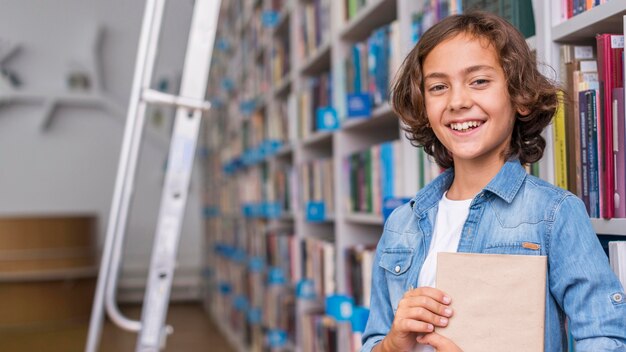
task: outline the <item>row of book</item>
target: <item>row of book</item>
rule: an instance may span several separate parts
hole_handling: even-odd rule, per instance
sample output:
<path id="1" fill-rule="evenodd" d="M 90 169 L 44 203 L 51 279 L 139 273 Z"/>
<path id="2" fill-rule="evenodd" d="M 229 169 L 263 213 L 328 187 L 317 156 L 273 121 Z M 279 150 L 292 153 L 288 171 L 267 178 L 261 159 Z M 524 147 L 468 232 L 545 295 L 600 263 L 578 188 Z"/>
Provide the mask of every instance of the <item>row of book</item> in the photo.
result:
<path id="1" fill-rule="evenodd" d="M 427 1 L 424 1 L 421 8 L 417 8 L 413 11 L 411 27 L 411 35 L 412 43 L 415 44 L 420 39 L 424 32 L 442 19 L 450 15 L 462 13 L 463 4 L 461 0 L 431 0 Z"/>
<path id="2" fill-rule="evenodd" d="M 400 63 L 399 59 L 400 53 L 400 34 L 398 20 L 381 27 L 373 31 L 369 38 L 362 42 L 353 44 L 351 51 L 345 61 L 345 66 L 346 78 L 345 82 L 347 95 L 365 93 L 369 94 L 373 106 L 378 106 L 389 99 L 389 88 L 391 80 L 398 68 Z"/>
<path id="3" fill-rule="evenodd" d="M 531 37 L 535 35 L 535 24 L 532 0 L 462 0 L 462 11 L 467 11 L 475 9 L 490 12 L 496 14 L 505 19 L 515 26 L 527 38 Z"/>
<path id="4" fill-rule="evenodd" d="M 333 106 L 332 95 L 332 76 L 328 71 L 315 77 L 309 77 L 303 83 L 303 87 L 298 95 L 296 129 L 298 133 L 297 136 L 300 139 L 305 139 L 311 136 L 315 133 L 323 129 L 323 125 L 318 117 L 320 109 L 329 108 Z"/>
<path id="5" fill-rule="evenodd" d="M 306 61 L 306 58 L 310 57 L 324 44 L 330 44 L 330 25 L 331 21 L 330 14 L 331 0 L 312 0 L 314 1 L 304 3 L 299 18 L 300 19 L 296 51 L 298 56 L 302 62 Z"/>
<path id="6" fill-rule="evenodd" d="M 298 167 L 299 183 L 300 187 L 298 187 L 300 204 L 306 209 L 308 203 L 319 203 L 324 205 L 324 216 L 320 219 L 315 220 L 324 220 L 330 214 L 334 214 L 335 205 L 334 194 L 334 171 L 332 158 L 327 158 L 323 159 L 318 159 L 302 164 Z"/>
<path id="7" fill-rule="evenodd" d="M 568 189 L 582 198 L 591 217 L 601 218 L 626 218 L 626 155 L 623 149 L 626 138 L 624 107 L 624 35 L 600 34 L 596 37 L 597 51 L 591 46 L 571 46 L 565 45 L 561 47 L 561 70 L 565 88 L 565 98 L 559 113 L 555 117 L 554 139 L 555 143 L 555 167 L 556 185 Z"/>
<path id="8" fill-rule="evenodd" d="M 284 82 L 291 69 L 290 50 L 290 41 L 288 35 L 282 35 L 284 36 L 279 36 L 274 39 L 274 44 L 271 50 L 270 61 L 272 83 L 275 87 Z"/>
<path id="9" fill-rule="evenodd" d="M 415 192 L 440 174 L 442 170 L 421 148 L 416 148 L 404 145 L 400 140 L 396 140 L 375 145 L 366 150 L 351 155 L 344 160 L 343 166 L 346 188 L 349 192 L 345 196 L 348 213 L 368 213 L 382 215 L 382 202 L 389 198 L 401 198 L 414 196 Z"/>
<path id="10" fill-rule="evenodd" d="M 559 16 L 560 21 L 564 21 L 575 16 L 590 10 L 595 7 L 599 6 L 605 3 L 610 0 L 561 0 L 558 6 L 558 10 Z M 618 0 L 611 0 L 614 1 L 620 1 Z"/>

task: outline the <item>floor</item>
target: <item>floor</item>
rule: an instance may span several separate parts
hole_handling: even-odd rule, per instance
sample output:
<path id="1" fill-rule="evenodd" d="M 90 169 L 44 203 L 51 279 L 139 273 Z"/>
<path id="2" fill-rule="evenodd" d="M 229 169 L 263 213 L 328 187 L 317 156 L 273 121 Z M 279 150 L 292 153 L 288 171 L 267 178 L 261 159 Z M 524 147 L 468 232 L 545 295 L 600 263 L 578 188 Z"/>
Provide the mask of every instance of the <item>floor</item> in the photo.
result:
<path id="1" fill-rule="evenodd" d="M 235 352 L 231 347 L 199 303 L 178 303 L 170 306 L 167 317 L 167 321 L 174 329 L 174 333 L 168 337 L 164 352 L 197 352 L 212 351 L 219 352 Z M 134 351 L 137 338 L 137 334 L 124 331 L 117 328 L 112 323 L 107 321 L 103 330 L 100 352 L 115 352 Z M 121 308 L 126 316 L 133 319 L 140 319 L 141 306 L 126 306 Z"/>
<path id="2" fill-rule="evenodd" d="M 166 322 L 174 327 L 174 333 L 168 337 L 165 352 L 234 352 L 234 350 L 220 333 L 218 329 L 199 303 L 178 303 L 170 305 Z M 57 325 L 34 329 L 0 329 L 0 351 L 15 352 L 84 352 L 88 327 L 86 323 L 80 324 L 66 324 L 62 326 Z M 99 352 L 134 352 L 137 338 L 136 334 L 121 330 L 107 320 L 103 329 Z M 122 312 L 129 318 L 138 319 L 141 311 L 141 306 L 137 305 L 121 306 Z"/>

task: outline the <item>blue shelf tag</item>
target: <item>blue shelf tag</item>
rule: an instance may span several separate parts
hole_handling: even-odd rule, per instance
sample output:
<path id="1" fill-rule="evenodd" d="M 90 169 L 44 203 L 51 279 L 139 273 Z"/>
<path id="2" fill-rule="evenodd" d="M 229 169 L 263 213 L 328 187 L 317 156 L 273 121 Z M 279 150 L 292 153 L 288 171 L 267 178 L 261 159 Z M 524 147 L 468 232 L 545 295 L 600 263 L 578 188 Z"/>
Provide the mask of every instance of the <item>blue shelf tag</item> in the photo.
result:
<path id="1" fill-rule="evenodd" d="M 223 78 L 221 81 L 221 85 L 222 89 L 228 92 L 232 91 L 234 88 L 234 83 L 232 79 L 228 78 Z"/>
<path id="2" fill-rule="evenodd" d="M 306 205 L 306 220 L 310 222 L 322 222 L 326 219 L 325 212 L 325 202 L 308 202 Z"/>
<path id="3" fill-rule="evenodd" d="M 369 93 L 356 93 L 354 94 L 348 94 L 347 99 L 347 114 L 348 118 L 363 117 L 371 117 L 372 103 Z"/>
<path id="4" fill-rule="evenodd" d="M 385 223 L 389 216 L 393 211 L 395 209 L 399 206 L 403 205 L 411 200 L 411 198 L 405 198 L 388 197 L 383 200 L 382 212 Z"/>
<path id="5" fill-rule="evenodd" d="M 204 218 L 210 218 L 217 217 L 219 214 L 219 208 L 215 206 L 206 206 L 205 208 L 204 206 L 203 212 Z"/>
<path id="6" fill-rule="evenodd" d="M 244 115 L 248 116 L 254 112 L 256 105 L 256 101 L 253 99 L 249 100 L 247 100 L 240 103 L 240 112 Z"/>
<path id="7" fill-rule="evenodd" d="M 242 249 L 236 248 L 238 249 L 234 249 L 234 250 L 231 257 L 232 260 L 237 263 L 245 263 L 247 259 L 247 255 L 245 251 Z"/>
<path id="8" fill-rule="evenodd" d="M 247 310 L 248 306 L 248 302 L 247 298 L 243 295 L 238 295 L 234 298 L 233 303 L 233 305 L 235 309 L 239 311 L 244 312 Z"/>
<path id="9" fill-rule="evenodd" d="M 271 329 L 267 332 L 266 339 L 267 345 L 272 348 L 278 348 L 282 347 L 286 344 L 287 340 L 287 335 L 286 331 L 278 329 Z"/>
<path id="10" fill-rule="evenodd" d="M 263 258 L 259 256 L 254 256 L 249 259 L 248 264 L 249 271 L 255 273 L 261 272 L 264 268 L 265 264 Z"/>
<path id="11" fill-rule="evenodd" d="M 261 323 L 262 317 L 262 311 L 259 307 L 254 307 L 247 310 L 247 320 L 250 324 L 255 325 L 257 325 Z"/>
<path id="12" fill-rule="evenodd" d="M 309 279 L 302 279 L 297 283 L 296 288 L 296 296 L 299 298 L 307 300 L 314 300 L 316 296 L 313 280 Z"/>
<path id="13" fill-rule="evenodd" d="M 232 287 L 230 283 L 226 282 L 221 282 L 219 285 L 219 290 L 222 295 L 228 295 L 231 293 L 232 289 Z"/>
<path id="14" fill-rule="evenodd" d="M 340 126 L 336 110 L 331 107 L 321 107 L 316 109 L 316 124 L 317 130 L 322 131 L 329 131 L 336 130 Z"/>
<path id="15" fill-rule="evenodd" d="M 226 39 L 222 37 L 221 37 L 217 40 L 216 44 L 216 48 L 220 51 L 224 52 L 228 50 L 230 47 L 229 41 Z"/>
<path id="16" fill-rule="evenodd" d="M 277 11 L 271 10 L 264 10 L 262 14 L 262 24 L 267 28 L 272 28 L 276 26 L 278 24 L 279 20 L 279 14 Z"/>
<path id="17" fill-rule="evenodd" d="M 352 298 L 348 296 L 342 295 L 331 295 L 326 298 L 326 314 L 332 317 L 337 321 L 349 321 L 353 314 L 353 306 L 354 302 Z"/>
<path id="18" fill-rule="evenodd" d="M 268 274 L 267 281 L 269 285 L 281 285 L 286 283 L 286 279 L 283 271 L 282 268 L 278 267 L 271 267 L 269 270 Z"/>
<path id="19" fill-rule="evenodd" d="M 270 202 L 265 204 L 265 214 L 264 214 L 266 218 L 275 219 L 280 217 L 281 213 L 281 206 L 279 202 Z"/>
<path id="20" fill-rule="evenodd" d="M 352 316 L 350 320 L 352 327 L 353 332 L 364 332 L 367 322 L 369 315 L 369 309 L 359 306 L 353 306 L 353 312 Z"/>

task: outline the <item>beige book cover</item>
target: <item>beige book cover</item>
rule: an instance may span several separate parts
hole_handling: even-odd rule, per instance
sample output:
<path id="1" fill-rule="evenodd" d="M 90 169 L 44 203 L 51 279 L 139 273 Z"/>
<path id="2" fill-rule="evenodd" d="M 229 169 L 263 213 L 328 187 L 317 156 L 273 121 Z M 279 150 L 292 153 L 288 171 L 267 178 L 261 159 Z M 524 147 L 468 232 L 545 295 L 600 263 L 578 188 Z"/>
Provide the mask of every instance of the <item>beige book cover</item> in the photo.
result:
<path id="1" fill-rule="evenodd" d="M 510 352 L 537 352 L 544 351 L 544 340 L 546 277 L 547 260 L 545 256 L 454 253 L 438 253 L 436 286 L 448 294 L 452 298 L 451 306 L 455 312 L 446 328 L 436 328 L 438 333 L 451 339 L 465 352 L 505 351 Z"/>

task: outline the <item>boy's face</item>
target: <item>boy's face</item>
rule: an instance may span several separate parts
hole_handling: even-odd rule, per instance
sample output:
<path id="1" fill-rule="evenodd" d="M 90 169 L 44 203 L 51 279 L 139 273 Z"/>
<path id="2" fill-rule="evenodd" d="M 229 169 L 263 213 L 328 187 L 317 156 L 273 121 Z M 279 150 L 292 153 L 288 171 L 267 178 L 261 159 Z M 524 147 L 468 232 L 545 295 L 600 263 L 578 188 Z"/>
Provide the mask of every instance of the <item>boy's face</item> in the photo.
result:
<path id="1" fill-rule="evenodd" d="M 426 110 L 429 122 L 436 136 L 451 153 L 456 167 L 463 165 L 501 165 L 504 161 L 502 153 L 509 146 L 515 117 L 515 112 L 508 92 L 506 78 L 494 47 L 485 40 L 476 38 L 466 34 L 459 34 L 438 44 L 426 57 L 423 64 L 424 92 Z"/>

